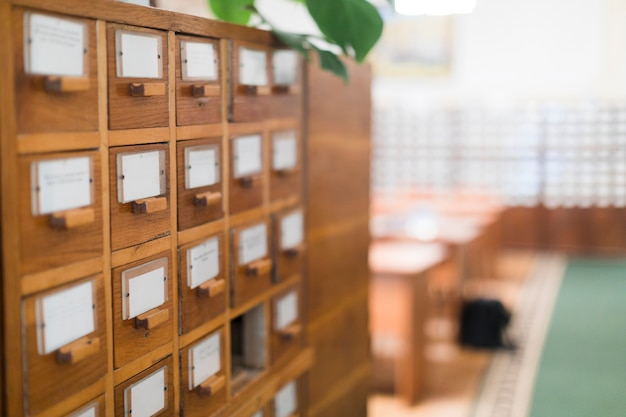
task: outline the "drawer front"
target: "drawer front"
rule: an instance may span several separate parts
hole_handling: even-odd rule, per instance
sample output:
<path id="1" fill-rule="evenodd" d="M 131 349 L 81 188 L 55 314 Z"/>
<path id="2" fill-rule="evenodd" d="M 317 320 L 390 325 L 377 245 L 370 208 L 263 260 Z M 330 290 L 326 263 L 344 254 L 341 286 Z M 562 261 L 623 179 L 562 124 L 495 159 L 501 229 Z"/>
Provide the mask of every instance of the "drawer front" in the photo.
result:
<path id="1" fill-rule="evenodd" d="M 95 21 L 91 20 L 19 9 L 15 9 L 13 18 L 15 50 L 15 74 L 17 129 L 19 133 L 27 134 L 55 132 L 97 131 L 98 127 L 98 117 L 96 39 Z M 43 37 L 44 31 L 49 36 Z M 64 59 L 57 59 L 62 54 Z"/>
<path id="2" fill-rule="evenodd" d="M 225 312 L 227 297 L 228 297 L 227 274 L 224 256 L 227 246 L 223 232 L 180 247 L 179 252 L 179 272 L 180 279 L 179 288 L 181 319 L 181 334 L 186 333 L 217 317 Z"/>
<path id="3" fill-rule="evenodd" d="M 292 196 L 300 196 L 302 188 L 302 170 L 301 145 L 299 129 L 295 128 L 275 130 L 270 133 L 270 147 L 271 151 L 270 156 L 270 198 L 272 201 Z"/>
<path id="4" fill-rule="evenodd" d="M 100 154 L 96 151 L 84 152 L 60 153 L 42 156 L 30 156 L 20 157 L 19 166 L 20 174 L 19 178 L 20 188 L 25 192 L 20 193 L 21 261 L 23 273 L 27 274 L 101 256 L 103 252 L 103 239 Z"/>
<path id="5" fill-rule="evenodd" d="M 97 398 L 80 407 L 74 411 L 70 413 L 68 417 L 100 417 L 105 416 L 105 398 L 103 394 Z"/>
<path id="6" fill-rule="evenodd" d="M 114 368 L 119 368 L 159 347 L 172 342 L 172 327 L 175 321 L 173 314 L 172 287 L 172 265 L 170 252 L 164 252 L 157 255 L 130 263 L 113 269 L 112 273 L 113 287 L 113 323 L 114 345 Z"/>
<path id="7" fill-rule="evenodd" d="M 253 134 L 238 135 L 230 139 L 230 159 L 231 163 L 230 174 L 230 213 L 232 214 L 241 212 L 262 206 L 263 202 L 263 192 L 265 182 L 263 148 L 264 150 L 264 136 L 260 133 L 251 133 Z"/>
<path id="8" fill-rule="evenodd" d="M 291 358 L 300 351 L 303 343 L 303 339 L 302 334 L 304 330 L 302 325 L 301 292 L 299 286 L 295 286 L 273 298 L 272 303 L 271 318 L 272 322 L 271 343 L 271 353 L 272 363 L 280 363 Z"/>
<path id="9" fill-rule="evenodd" d="M 272 401 L 272 405 L 273 417 L 292 417 L 300 415 L 300 404 L 302 396 L 301 393 L 302 385 L 299 379 L 294 379 L 279 387 Z"/>
<path id="10" fill-rule="evenodd" d="M 35 415 L 58 403 L 61 399 L 69 397 L 104 378 L 107 370 L 107 346 L 103 275 L 97 275 L 61 287 L 28 297 L 24 301 L 26 369 L 26 407 L 31 415 Z"/>
<path id="11" fill-rule="evenodd" d="M 178 228 L 182 230 L 197 226 L 222 218 L 224 213 L 223 204 L 222 153 L 221 138 L 212 138 L 186 141 L 177 143 Z"/>
<path id="12" fill-rule="evenodd" d="M 277 282 L 282 282 L 294 276 L 301 276 L 303 271 L 304 259 L 306 248 L 304 232 L 304 213 L 302 208 L 295 208 L 278 213 L 273 216 L 273 241 L 275 268 L 274 280 Z"/>

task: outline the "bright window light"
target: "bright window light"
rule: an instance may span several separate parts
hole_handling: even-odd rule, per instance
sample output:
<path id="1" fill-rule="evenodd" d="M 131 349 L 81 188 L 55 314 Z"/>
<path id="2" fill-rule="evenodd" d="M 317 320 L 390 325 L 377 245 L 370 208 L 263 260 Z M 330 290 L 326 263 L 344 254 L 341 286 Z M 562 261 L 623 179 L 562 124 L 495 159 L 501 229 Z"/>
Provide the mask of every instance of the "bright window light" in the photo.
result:
<path id="1" fill-rule="evenodd" d="M 472 12 L 476 5 L 476 0 L 395 0 L 394 7 L 397 13 L 405 15 L 439 15 L 462 14 L 467 14 Z"/>

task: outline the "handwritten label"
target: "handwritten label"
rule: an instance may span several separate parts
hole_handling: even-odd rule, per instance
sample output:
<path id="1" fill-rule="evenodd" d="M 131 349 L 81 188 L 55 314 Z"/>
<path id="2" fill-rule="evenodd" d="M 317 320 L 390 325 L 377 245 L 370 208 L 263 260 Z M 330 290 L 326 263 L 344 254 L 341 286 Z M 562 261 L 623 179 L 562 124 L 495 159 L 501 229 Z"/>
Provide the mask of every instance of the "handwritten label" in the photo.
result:
<path id="1" fill-rule="evenodd" d="M 186 189 L 190 189 L 213 185 L 219 182 L 219 163 L 217 155 L 218 151 L 217 146 L 197 146 L 185 148 L 185 165 L 186 169 L 185 184 Z"/>
<path id="2" fill-rule="evenodd" d="M 278 299 L 276 303 L 275 326 L 276 330 L 283 330 L 298 319 L 298 296 L 296 291 L 293 291 Z"/>
<path id="3" fill-rule="evenodd" d="M 93 282 L 90 281 L 38 299 L 36 305 L 36 315 L 38 319 L 38 350 L 41 355 L 48 354 L 94 331 L 95 327 L 95 321 L 93 291 Z"/>
<path id="4" fill-rule="evenodd" d="M 94 403 L 83 409 L 75 413 L 68 417 L 97 417 L 98 413 L 98 404 Z"/>
<path id="5" fill-rule="evenodd" d="M 32 210 L 33 215 L 40 215 L 82 207 L 92 204 L 91 157 L 86 157 L 71 158 L 33 162 L 31 166 Z"/>
<path id="6" fill-rule="evenodd" d="M 192 390 L 221 370 L 220 345 L 220 333 L 215 333 L 189 349 L 189 390 Z"/>
<path id="7" fill-rule="evenodd" d="M 263 86 L 268 84 L 267 69 L 267 52 L 260 50 L 256 50 L 243 47 L 240 47 L 238 56 L 239 58 L 239 84 L 244 85 Z"/>
<path id="8" fill-rule="evenodd" d="M 88 46 L 86 40 L 86 24 L 72 20 L 62 19 L 46 15 L 25 13 L 25 52 L 25 73 L 36 74 L 79 77 L 85 74 L 84 56 Z"/>
<path id="9" fill-rule="evenodd" d="M 267 234 L 266 225 L 263 223 L 243 230 L 240 232 L 239 241 L 239 264 L 244 265 L 256 260 L 263 258 L 267 255 Z"/>
<path id="10" fill-rule="evenodd" d="M 167 258 L 162 258 L 122 272 L 123 320 L 131 319 L 141 314 L 151 310 L 163 304 L 167 299 Z"/>
<path id="11" fill-rule="evenodd" d="M 217 64 L 215 49 L 214 45 L 210 43 L 205 43 L 185 41 L 181 41 L 181 46 L 182 78 L 184 81 L 197 80 L 204 80 L 213 81 L 218 79 Z"/>
<path id="12" fill-rule="evenodd" d="M 119 154 L 117 158 L 118 180 L 118 201 L 121 203 L 127 203 L 140 199 L 152 197 L 164 194 L 166 189 L 165 182 L 165 151 L 150 151 L 139 153 L 129 153 Z"/>
<path id="13" fill-rule="evenodd" d="M 284 132 L 277 132 L 272 135 L 273 146 L 272 163 L 272 168 L 275 170 L 287 170 L 294 169 L 297 164 L 297 143 L 295 131 L 286 131 Z"/>
<path id="14" fill-rule="evenodd" d="M 167 403 L 166 378 L 167 367 L 163 367 L 154 373 L 132 385 L 124 390 L 124 405 L 125 417 L 151 417 L 166 408 Z"/>
<path id="15" fill-rule="evenodd" d="M 280 223 L 281 235 L 280 246 L 283 250 L 295 247 L 299 245 L 303 242 L 303 237 L 304 233 L 303 226 L 303 215 L 302 211 L 295 211 L 283 217 Z"/>
<path id="16" fill-rule="evenodd" d="M 116 34 L 117 77 L 138 78 L 162 78 L 162 36 L 154 34 L 143 34 L 118 30 Z"/>
<path id="17" fill-rule="evenodd" d="M 220 268 L 219 259 L 219 239 L 216 237 L 206 241 L 199 245 L 189 249 L 187 252 L 188 274 L 188 285 L 192 289 L 218 276 Z"/>
<path id="18" fill-rule="evenodd" d="M 239 178 L 260 173 L 262 170 L 262 139 L 261 135 L 248 135 L 235 138 L 234 141 L 234 177 Z"/>
<path id="19" fill-rule="evenodd" d="M 275 417 L 288 417 L 292 414 L 297 411 L 297 386 L 295 381 L 291 381 L 277 392 L 274 399 L 275 409 Z"/>
<path id="20" fill-rule="evenodd" d="M 291 85 L 295 84 L 297 80 L 298 60 L 298 56 L 296 52 L 291 50 L 278 50 L 273 53 L 272 61 L 273 65 L 273 76 L 275 85 Z"/>

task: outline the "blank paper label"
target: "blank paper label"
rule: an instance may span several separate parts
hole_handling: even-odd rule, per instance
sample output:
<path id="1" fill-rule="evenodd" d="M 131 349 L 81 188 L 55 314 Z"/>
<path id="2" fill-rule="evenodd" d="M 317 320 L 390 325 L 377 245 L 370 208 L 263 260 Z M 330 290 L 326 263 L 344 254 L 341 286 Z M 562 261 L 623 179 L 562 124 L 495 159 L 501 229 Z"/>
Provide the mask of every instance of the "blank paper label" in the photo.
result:
<path id="1" fill-rule="evenodd" d="M 187 255 L 188 269 L 188 285 L 192 289 L 218 276 L 219 272 L 219 243 L 218 238 L 213 238 L 203 243 L 188 250 Z"/>
<path id="2" fill-rule="evenodd" d="M 239 47 L 239 84 L 244 85 L 263 86 L 268 84 L 267 69 L 267 55 L 265 51 L 249 49 L 244 47 Z"/>
<path id="3" fill-rule="evenodd" d="M 185 148 L 186 184 L 186 189 L 190 189 L 213 185 L 219 182 L 219 165 L 217 155 L 217 146 L 199 146 Z"/>
<path id="4" fill-rule="evenodd" d="M 280 227 L 281 231 L 281 242 L 280 246 L 283 250 L 295 247 L 299 245 L 303 242 L 303 215 L 302 211 L 297 211 L 287 215 L 281 219 Z"/>
<path id="5" fill-rule="evenodd" d="M 165 151 L 151 151 L 147 152 L 130 154 L 119 154 L 117 159 L 118 169 L 118 201 L 121 203 L 126 203 L 146 198 L 162 195 L 165 191 Z"/>
<path id="6" fill-rule="evenodd" d="M 33 215 L 47 214 L 92 205 L 91 158 L 87 157 L 72 158 L 33 162 L 31 166 L 32 190 L 32 211 Z"/>
<path id="7" fill-rule="evenodd" d="M 262 410 L 261 410 L 259 411 L 258 411 L 251 416 L 253 417 L 263 417 L 264 415 Z"/>
<path id="8" fill-rule="evenodd" d="M 276 305 L 275 328 L 278 330 L 283 330 L 298 319 L 298 297 L 297 292 L 293 291 L 278 299 Z"/>
<path id="9" fill-rule="evenodd" d="M 162 78 L 162 37 L 159 35 L 143 34 L 127 32 L 119 30 L 116 33 L 117 77 L 140 78 Z"/>
<path id="10" fill-rule="evenodd" d="M 239 264 L 244 265 L 256 260 L 263 258 L 267 255 L 267 232 L 265 224 L 261 224 L 245 229 L 240 232 L 239 241 Z"/>
<path id="11" fill-rule="evenodd" d="M 141 266 L 124 271 L 122 275 L 123 319 L 131 319 L 141 314 L 151 310 L 163 304 L 167 299 L 166 271 L 167 265 L 167 259 L 161 259 Z M 151 265 L 155 265 L 155 269 L 138 274 L 138 269 L 149 269 Z"/>
<path id="12" fill-rule="evenodd" d="M 291 85 L 296 83 L 297 79 L 298 59 L 297 52 L 289 50 L 274 51 L 272 60 L 273 62 L 274 85 Z"/>
<path id="13" fill-rule="evenodd" d="M 220 334 L 216 333 L 189 349 L 189 373 L 190 377 L 189 384 L 189 390 L 192 390 L 221 370 L 220 349 Z"/>
<path id="14" fill-rule="evenodd" d="M 294 169 L 297 164 L 297 146 L 296 135 L 294 131 L 288 131 L 284 132 L 278 132 L 273 134 L 273 144 L 272 167 L 275 170 L 287 170 Z"/>
<path id="15" fill-rule="evenodd" d="M 182 78 L 184 81 L 191 80 L 204 80 L 213 81 L 218 79 L 217 67 L 217 63 L 214 45 L 209 43 L 200 43 L 196 42 L 182 41 L 181 46 Z"/>
<path id="16" fill-rule="evenodd" d="M 25 14 L 25 73 L 76 77 L 85 75 L 84 56 L 87 46 L 86 39 L 86 25 L 75 21 L 37 14 Z"/>
<path id="17" fill-rule="evenodd" d="M 38 299 L 36 305 L 38 321 L 38 340 L 39 354 L 44 355 L 50 353 L 90 333 L 95 330 L 95 320 L 93 294 L 93 282 L 87 282 L 42 298 Z"/>
<path id="18" fill-rule="evenodd" d="M 166 375 L 167 367 L 164 367 L 149 376 L 125 389 L 124 394 L 125 417 L 151 417 L 166 407 Z"/>
<path id="19" fill-rule="evenodd" d="M 98 404 L 92 404 L 84 409 L 79 411 L 76 413 L 69 416 L 70 417 L 96 417 L 98 416 L 97 411 L 98 413 Z"/>
<path id="20" fill-rule="evenodd" d="M 261 149 L 262 139 L 260 135 L 251 135 L 239 137 L 234 139 L 234 177 L 239 178 L 260 173 L 262 169 L 262 153 Z"/>
<path id="21" fill-rule="evenodd" d="M 297 386 L 295 381 L 292 381 L 285 386 L 277 392 L 274 399 L 275 405 L 275 417 L 288 417 L 292 414 L 297 410 Z"/>

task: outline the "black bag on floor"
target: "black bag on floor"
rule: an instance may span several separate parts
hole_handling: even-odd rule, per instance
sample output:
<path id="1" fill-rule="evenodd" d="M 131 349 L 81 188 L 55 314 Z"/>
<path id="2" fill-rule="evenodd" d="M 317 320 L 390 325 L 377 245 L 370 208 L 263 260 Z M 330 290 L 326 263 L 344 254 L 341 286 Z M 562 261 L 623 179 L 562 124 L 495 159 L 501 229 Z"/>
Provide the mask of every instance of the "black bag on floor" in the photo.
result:
<path id="1" fill-rule="evenodd" d="M 511 315 L 504 307 L 500 301 L 491 299 L 479 299 L 465 302 L 462 310 L 460 336 L 461 338 L 461 344 L 473 347 L 488 348 L 495 348 L 508 347 L 504 341 L 504 331 L 509 323 Z"/>

